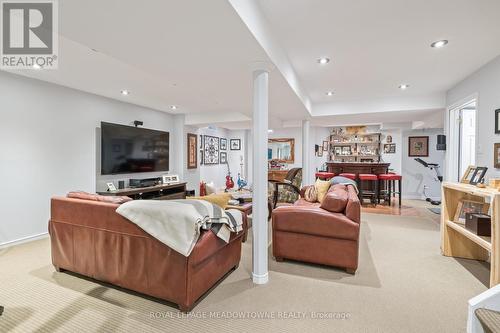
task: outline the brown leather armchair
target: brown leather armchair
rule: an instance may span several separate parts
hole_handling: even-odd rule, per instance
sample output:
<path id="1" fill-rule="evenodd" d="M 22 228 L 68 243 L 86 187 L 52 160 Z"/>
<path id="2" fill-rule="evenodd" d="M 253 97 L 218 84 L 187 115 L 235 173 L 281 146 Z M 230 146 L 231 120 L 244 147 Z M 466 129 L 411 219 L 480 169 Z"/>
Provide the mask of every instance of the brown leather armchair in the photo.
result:
<path id="1" fill-rule="evenodd" d="M 350 185 L 345 188 L 348 199 L 344 211 L 336 213 L 327 210 L 320 207 L 320 203 L 310 203 L 301 198 L 292 206 L 279 207 L 274 210 L 272 216 L 272 226 L 273 230 L 272 237 L 273 254 L 277 261 L 287 259 L 340 267 L 345 268 L 348 273 L 354 274 L 358 266 L 359 231 L 360 227 L 360 203 L 355 189 Z"/>
<path id="2" fill-rule="evenodd" d="M 302 168 L 291 168 L 288 172 L 283 182 L 281 182 L 274 180 L 269 180 L 269 189 L 270 197 L 269 195 L 270 204 L 273 209 L 277 207 L 278 203 L 283 203 L 292 204 L 299 199 L 300 195 L 300 188 L 302 181 Z"/>

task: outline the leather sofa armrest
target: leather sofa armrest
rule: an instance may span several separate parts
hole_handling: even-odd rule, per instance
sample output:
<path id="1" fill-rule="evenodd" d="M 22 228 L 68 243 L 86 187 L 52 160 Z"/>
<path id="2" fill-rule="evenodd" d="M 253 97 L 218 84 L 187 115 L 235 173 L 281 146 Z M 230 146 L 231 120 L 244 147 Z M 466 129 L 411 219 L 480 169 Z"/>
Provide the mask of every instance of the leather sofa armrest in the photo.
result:
<path id="1" fill-rule="evenodd" d="M 346 206 L 345 213 L 346 216 L 351 220 L 360 224 L 361 206 L 358 195 L 356 190 L 352 185 L 348 185 L 347 187 L 348 193 L 348 202 Z"/>

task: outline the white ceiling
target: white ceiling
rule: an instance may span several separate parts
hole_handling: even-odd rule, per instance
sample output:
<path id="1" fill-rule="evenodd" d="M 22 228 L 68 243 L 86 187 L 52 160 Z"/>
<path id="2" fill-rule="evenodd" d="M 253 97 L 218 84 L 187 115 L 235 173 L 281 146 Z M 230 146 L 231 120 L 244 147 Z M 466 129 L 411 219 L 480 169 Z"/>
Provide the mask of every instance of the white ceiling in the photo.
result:
<path id="1" fill-rule="evenodd" d="M 168 112 L 172 104 L 180 106 L 176 113 L 186 113 L 190 124 L 208 124 L 211 120 L 225 128 L 245 128 L 251 124 L 252 91 L 251 68 L 253 63 L 263 61 L 276 65 L 270 76 L 270 122 L 272 127 L 289 126 L 313 115 L 313 124 L 320 126 L 343 124 L 380 123 L 385 120 L 425 118 L 428 111 L 442 111 L 445 106 L 445 91 L 500 53 L 500 0 L 441 0 L 437 1 L 365 0 L 352 1 L 344 0 L 149 0 L 145 5 L 127 0 L 59 0 L 60 34 L 59 70 L 53 71 L 21 71 L 17 73 L 104 96 Z M 431 49 L 429 43 L 440 39 L 449 39 L 449 45 L 442 49 Z M 319 66 L 315 60 L 323 55 L 333 59 L 327 66 Z M 402 83 L 410 84 L 410 89 L 402 91 L 397 88 Z M 130 96 L 119 95 L 122 89 L 131 90 Z M 329 89 L 336 92 L 331 98 L 324 95 Z"/>
<path id="2" fill-rule="evenodd" d="M 444 93 L 464 78 L 495 57 L 500 54 L 500 0 L 444 0 L 434 1 L 382 0 L 306 0 L 258 0 L 263 13 L 288 57 L 313 103 L 313 114 L 330 114 L 387 111 L 399 111 L 397 107 L 419 109 L 419 100 L 428 100 L 430 96 Z M 400 104 L 392 102 L 394 110 L 380 110 L 380 102 L 371 111 L 358 105 L 374 104 L 373 100 L 392 101 L 399 100 Z M 432 49 L 429 44 L 440 39 L 449 39 L 449 44 L 441 49 Z M 323 56 L 331 58 L 331 62 L 324 66 L 317 65 L 316 59 Z M 410 84 L 410 89 L 403 91 L 397 88 L 402 83 Z M 330 98 L 324 94 L 332 89 L 336 94 Z M 444 97 L 442 99 L 440 107 L 444 107 Z"/>
<path id="3" fill-rule="evenodd" d="M 180 106 L 174 113 L 199 114 L 229 114 L 239 119 L 243 118 L 250 119 L 252 104 L 252 65 L 256 62 L 271 62 L 266 54 L 226 0 L 194 1 L 172 0 L 149 0 L 146 6 L 133 1 L 65 0 L 59 2 L 60 31 L 59 48 L 59 70 L 24 70 L 17 73 L 81 90 L 171 113 L 170 105 Z M 301 119 L 309 114 L 279 71 L 273 70 L 270 76 L 270 107 L 276 119 L 291 118 Z M 123 96 L 119 93 L 123 89 L 129 90 L 131 95 Z"/>

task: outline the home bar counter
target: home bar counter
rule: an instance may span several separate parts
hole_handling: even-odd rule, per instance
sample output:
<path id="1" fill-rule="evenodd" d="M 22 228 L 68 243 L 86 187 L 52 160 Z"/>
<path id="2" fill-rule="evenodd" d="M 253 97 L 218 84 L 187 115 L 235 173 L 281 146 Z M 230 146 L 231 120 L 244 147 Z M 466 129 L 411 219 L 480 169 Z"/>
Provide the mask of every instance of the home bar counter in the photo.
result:
<path id="1" fill-rule="evenodd" d="M 390 163 L 364 162 L 327 162 L 327 171 L 338 175 L 341 173 L 353 173 L 357 175 L 360 174 L 375 174 L 375 175 L 387 173 L 390 165 Z"/>

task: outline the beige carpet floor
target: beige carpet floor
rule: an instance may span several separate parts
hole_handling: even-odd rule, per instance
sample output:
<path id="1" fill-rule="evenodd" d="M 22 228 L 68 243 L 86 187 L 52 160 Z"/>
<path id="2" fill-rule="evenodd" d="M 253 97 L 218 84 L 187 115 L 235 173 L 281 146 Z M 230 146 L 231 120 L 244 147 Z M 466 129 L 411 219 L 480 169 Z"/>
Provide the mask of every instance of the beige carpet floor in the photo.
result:
<path id="1" fill-rule="evenodd" d="M 249 277 L 251 270 L 251 239 L 244 245 L 240 267 L 229 276 L 198 304 L 188 318 L 171 305 L 103 285 L 65 273 L 56 273 L 50 263 L 49 240 L 45 239 L 6 249 L 0 251 L 0 305 L 5 306 L 5 312 L 0 318 L 0 332 L 454 332 L 465 332 L 467 300 L 485 290 L 489 274 L 488 265 L 470 260 L 458 260 L 441 256 L 439 248 L 439 225 L 429 219 L 421 217 L 404 217 L 364 213 L 361 231 L 360 266 L 354 277 L 339 269 L 291 262 L 277 263 L 270 257 L 270 283 L 260 286 L 253 285 Z M 233 318 L 236 313 L 244 318 Z"/>

